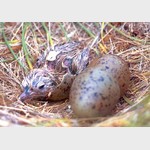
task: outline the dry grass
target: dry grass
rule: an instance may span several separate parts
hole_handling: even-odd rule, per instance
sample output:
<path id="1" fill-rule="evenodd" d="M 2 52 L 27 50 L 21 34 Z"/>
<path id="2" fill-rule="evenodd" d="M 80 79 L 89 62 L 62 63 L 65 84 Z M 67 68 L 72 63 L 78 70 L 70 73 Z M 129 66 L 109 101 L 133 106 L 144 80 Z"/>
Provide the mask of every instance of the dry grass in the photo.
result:
<path id="1" fill-rule="evenodd" d="M 45 26 L 41 23 L 5 23 L 4 26 L 0 28 L 0 126 L 16 126 L 20 125 L 25 126 L 90 126 L 101 123 L 105 120 L 110 119 L 110 117 L 86 118 L 78 119 L 73 113 L 70 107 L 68 100 L 54 103 L 48 102 L 34 101 L 24 104 L 18 101 L 17 100 L 21 92 L 21 82 L 23 78 L 32 68 L 39 54 L 48 47 L 51 46 L 69 41 L 82 41 L 84 47 L 91 47 L 91 53 L 95 55 L 103 55 L 109 53 L 119 55 L 126 60 L 130 64 L 131 78 L 130 87 L 124 97 L 121 98 L 114 111 L 114 115 L 120 115 L 132 107 L 132 105 L 138 103 L 144 97 L 149 94 L 150 88 L 150 23 L 81 23 L 71 23 L 65 22 L 63 23 L 45 23 Z M 11 48 L 16 56 L 16 60 L 10 50 L 10 49 Z M 6 43 L 6 39 L 4 37 L 4 33 L 8 41 L 9 47 Z M 18 65 L 20 61 L 21 65 Z"/>

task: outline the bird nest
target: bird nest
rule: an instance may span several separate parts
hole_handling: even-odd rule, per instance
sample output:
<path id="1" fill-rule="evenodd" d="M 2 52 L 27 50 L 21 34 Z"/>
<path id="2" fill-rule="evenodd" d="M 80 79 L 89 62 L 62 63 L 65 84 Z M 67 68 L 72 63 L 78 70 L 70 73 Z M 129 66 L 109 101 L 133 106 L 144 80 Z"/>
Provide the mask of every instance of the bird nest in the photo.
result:
<path id="1" fill-rule="evenodd" d="M 101 126 L 150 126 L 149 118 L 150 116 L 150 65 L 150 23 L 82 23 L 19 23 L 13 22 L 11 23 L 1 23 L 0 31 L 0 126 L 60 126 Z M 82 48 L 87 47 L 91 49 L 90 59 L 97 55 L 113 54 L 118 55 L 128 62 L 131 75 L 129 88 L 123 97 L 121 97 L 111 115 L 106 117 L 86 118 L 78 118 L 73 112 L 68 99 L 57 102 L 52 102 L 33 100 L 23 103 L 17 100 L 21 92 L 21 83 L 23 79 L 30 70 L 32 70 L 38 56 L 48 47 L 62 43 L 65 43 L 69 41 L 80 41 L 82 44 Z"/>

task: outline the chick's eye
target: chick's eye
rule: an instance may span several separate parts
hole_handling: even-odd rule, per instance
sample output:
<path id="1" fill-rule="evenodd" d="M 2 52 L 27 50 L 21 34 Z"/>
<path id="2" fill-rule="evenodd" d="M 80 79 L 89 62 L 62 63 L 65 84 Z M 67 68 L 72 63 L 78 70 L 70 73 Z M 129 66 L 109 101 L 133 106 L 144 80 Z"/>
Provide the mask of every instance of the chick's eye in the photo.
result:
<path id="1" fill-rule="evenodd" d="M 50 86 L 51 85 L 52 86 L 56 86 L 57 84 L 55 81 L 51 82 Z"/>
<path id="2" fill-rule="evenodd" d="M 37 88 L 42 89 L 43 89 L 45 85 L 42 85 Z"/>

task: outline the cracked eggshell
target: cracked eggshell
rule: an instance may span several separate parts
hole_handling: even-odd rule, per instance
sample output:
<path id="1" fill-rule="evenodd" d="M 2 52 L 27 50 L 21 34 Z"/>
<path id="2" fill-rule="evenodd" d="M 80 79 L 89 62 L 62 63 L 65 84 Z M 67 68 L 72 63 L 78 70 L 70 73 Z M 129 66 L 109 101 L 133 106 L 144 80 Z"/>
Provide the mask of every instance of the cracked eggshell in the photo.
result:
<path id="1" fill-rule="evenodd" d="M 86 69 L 83 72 L 77 76 L 73 82 L 70 92 L 69 99 L 70 99 L 70 103 L 75 114 L 79 117 L 92 117 L 105 116 L 111 113 L 112 109 L 114 108 L 120 97 L 120 89 L 117 80 L 116 80 L 106 72 L 96 68 L 97 69 L 90 67 Z"/>

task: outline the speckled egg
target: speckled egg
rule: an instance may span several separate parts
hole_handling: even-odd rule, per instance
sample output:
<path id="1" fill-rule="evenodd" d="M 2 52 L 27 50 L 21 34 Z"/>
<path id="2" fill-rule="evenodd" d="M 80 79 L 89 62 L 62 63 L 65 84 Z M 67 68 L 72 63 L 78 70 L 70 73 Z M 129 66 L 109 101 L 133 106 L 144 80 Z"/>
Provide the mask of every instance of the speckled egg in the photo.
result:
<path id="1" fill-rule="evenodd" d="M 117 80 L 115 79 L 106 72 L 99 69 L 94 69 L 91 67 L 86 69 L 83 72 L 77 76 L 73 83 L 71 88 L 69 97 L 72 108 L 75 114 L 79 117 L 90 117 L 105 116 L 111 113 L 112 110 L 115 106 L 119 99 L 120 95 L 120 89 Z"/>
<path id="2" fill-rule="evenodd" d="M 120 87 L 121 96 L 124 95 L 124 94 L 127 89 L 129 85 L 130 79 L 130 73 L 128 65 L 126 61 L 125 61 L 120 57 L 116 55 L 115 55 L 108 54 L 100 58 L 95 59 L 95 60 L 90 63 L 89 67 L 100 69 L 106 72 L 110 75 L 114 77 L 117 80 Z"/>

